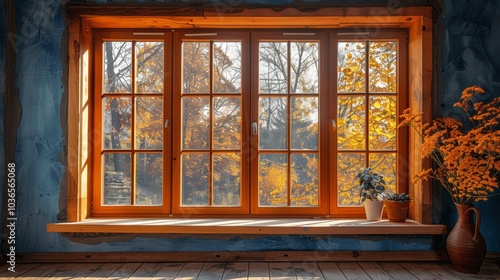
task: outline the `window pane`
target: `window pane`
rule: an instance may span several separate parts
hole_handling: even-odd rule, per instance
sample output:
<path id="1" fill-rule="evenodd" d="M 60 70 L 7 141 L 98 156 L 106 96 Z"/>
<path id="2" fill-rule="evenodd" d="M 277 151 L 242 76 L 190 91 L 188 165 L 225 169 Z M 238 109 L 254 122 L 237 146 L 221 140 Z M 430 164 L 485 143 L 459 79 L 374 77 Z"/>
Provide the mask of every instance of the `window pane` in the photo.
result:
<path id="1" fill-rule="evenodd" d="M 140 97 L 136 99 L 136 107 L 135 105 L 136 112 L 135 121 L 136 149 L 162 149 L 163 143 L 163 101 L 161 97 Z"/>
<path id="2" fill-rule="evenodd" d="M 318 46 L 318 42 L 293 42 L 291 45 L 291 77 L 290 92 L 295 93 L 318 93 L 319 62 Z"/>
<path id="3" fill-rule="evenodd" d="M 369 92 L 396 92 L 396 76 L 397 54 L 397 42 L 370 42 L 369 55 Z"/>
<path id="4" fill-rule="evenodd" d="M 396 191 L 396 177 L 397 179 L 396 172 L 397 168 L 396 164 L 397 160 L 397 156 L 396 153 L 371 153 L 369 157 L 370 165 L 372 168 L 383 175 L 384 175 L 384 179 L 388 186 L 388 190 Z"/>
<path id="5" fill-rule="evenodd" d="M 287 173 L 288 167 L 287 154 L 260 154 L 259 159 L 259 206 L 287 206 L 288 197 L 288 178 Z"/>
<path id="6" fill-rule="evenodd" d="M 103 142 L 104 149 L 131 149 L 131 133 L 132 113 L 131 98 L 105 97 L 102 99 L 103 117 Z"/>
<path id="7" fill-rule="evenodd" d="M 210 42 L 183 42 L 183 61 L 182 65 L 183 69 L 183 86 L 182 93 L 210 93 Z"/>
<path id="8" fill-rule="evenodd" d="M 292 98 L 292 123 L 291 127 L 292 149 L 297 150 L 318 150 L 318 98 L 316 97 L 306 98 Z"/>
<path id="9" fill-rule="evenodd" d="M 137 93 L 159 93 L 163 92 L 163 52 L 164 54 L 163 42 L 136 42 L 136 75 Z"/>
<path id="10" fill-rule="evenodd" d="M 259 128 L 260 126 L 259 135 L 259 149 L 287 149 L 287 98 L 260 98 L 259 111 Z"/>
<path id="11" fill-rule="evenodd" d="M 221 154 L 214 154 L 213 159 L 213 195 L 212 202 L 214 206 L 236 206 L 240 205 L 240 195 L 241 191 L 240 184 L 241 180 L 240 175 L 240 165 L 241 159 L 239 153 L 225 153 Z"/>
<path id="12" fill-rule="evenodd" d="M 217 150 L 238 150 L 241 146 L 241 119 L 240 98 L 215 97 L 213 100 L 214 122 L 213 129 L 213 148 Z"/>
<path id="13" fill-rule="evenodd" d="M 338 112 L 337 123 L 338 146 L 339 150 L 365 149 L 365 113 L 365 97 L 347 97 L 343 96 L 338 98 Z"/>
<path id="14" fill-rule="evenodd" d="M 241 93 L 241 43 L 237 42 L 214 42 L 213 60 L 214 74 L 213 72 L 214 86 L 214 93 Z"/>
<path id="15" fill-rule="evenodd" d="M 104 71 L 103 84 L 103 93 L 131 93 L 131 78 L 132 56 L 132 42 L 105 42 L 103 45 Z"/>
<path id="16" fill-rule="evenodd" d="M 292 154 L 291 161 L 291 206 L 318 206 L 319 204 L 318 168 L 318 154 Z"/>
<path id="17" fill-rule="evenodd" d="M 208 180 L 209 174 L 209 153 L 200 154 L 188 153 L 182 155 L 182 173 L 181 191 L 182 205 L 187 206 L 209 206 L 209 184 Z"/>
<path id="18" fill-rule="evenodd" d="M 162 205 L 162 173 L 163 168 L 162 153 L 136 153 L 135 171 L 136 181 L 136 191 L 135 195 L 136 199 L 135 204 L 140 205 Z"/>
<path id="19" fill-rule="evenodd" d="M 369 149 L 396 149 L 396 134 L 397 130 L 396 126 L 397 106 L 395 96 L 370 96 L 369 121 Z"/>
<path id="20" fill-rule="evenodd" d="M 338 88 L 338 92 L 345 93 L 356 93 L 365 92 L 366 90 L 365 82 L 366 64 L 365 60 L 366 58 L 366 42 L 338 42 L 338 55 L 337 59 L 338 75 L 338 79 L 337 84 Z"/>
<path id="21" fill-rule="evenodd" d="M 130 154 L 118 153 L 105 153 L 103 157 L 104 174 L 104 189 L 102 190 L 103 194 L 103 198 L 102 205 L 131 205 L 131 176 L 130 172 L 131 164 L 131 159 Z"/>
<path id="22" fill-rule="evenodd" d="M 360 189 L 353 187 L 360 184 L 355 179 L 356 175 L 362 170 L 366 167 L 366 159 L 364 153 L 340 153 L 337 158 L 338 164 L 337 177 L 338 199 L 338 206 L 342 207 L 345 206 L 359 206 L 360 201 L 359 190 Z"/>
<path id="23" fill-rule="evenodd" d="M 288 75 L 287 42 L 261 42 L 259 45 L 259 93 L 280 93 L 284 94 L 288 93 L 287 81 Z"/>
<path id="24" fill-rule="evenodd" d="M 209 149 L 209 136 L 210 114 L 210 99 L 202 97 L 184 97 L 182 105 L 182 149 L 189 149 L 197 150 L 203 149 Z"/>

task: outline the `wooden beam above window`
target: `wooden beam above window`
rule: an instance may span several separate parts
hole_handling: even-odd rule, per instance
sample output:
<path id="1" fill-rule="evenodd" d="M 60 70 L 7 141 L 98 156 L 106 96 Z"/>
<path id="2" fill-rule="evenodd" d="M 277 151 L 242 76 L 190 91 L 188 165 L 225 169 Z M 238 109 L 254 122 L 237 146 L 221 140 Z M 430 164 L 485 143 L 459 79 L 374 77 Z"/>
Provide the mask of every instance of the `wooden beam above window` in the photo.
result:
<path id="1" fill-rule="evenodd" d="M 349 28 L 353 27 L 374 28 L 409 28 L 422 16 L 432 16 L 432 7 L 413 7 L 393 9 L 388 7 L 320 8 L 310 8 L 306 10 L 299 7 L 277 9 L 273 8 L 213 7 L 141 7 L 119 6 L 69 6 L 69 14 L 81 16 L 92 27 L 123 28 L 161 28 L 184 29 L 209 28 L 231 28 L 236 29 L 253 28 Z"/>

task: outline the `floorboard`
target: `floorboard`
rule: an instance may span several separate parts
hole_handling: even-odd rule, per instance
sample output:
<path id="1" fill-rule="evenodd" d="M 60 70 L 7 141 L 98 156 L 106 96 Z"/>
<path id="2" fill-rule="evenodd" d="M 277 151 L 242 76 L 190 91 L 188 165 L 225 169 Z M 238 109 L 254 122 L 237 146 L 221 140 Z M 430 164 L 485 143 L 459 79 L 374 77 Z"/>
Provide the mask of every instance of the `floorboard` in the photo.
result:
<path id="1" fill-rule="evenodd" d="M 265 262 L 253 262 L 249 263 L 249 275 L 248 279 L 251 280 L 262 280 L 269 279 L 270 277 L 269 263 Z"/>
<path id="2" fill-rule="evenodd" d="M 294 279 L 296 278 L 293 266 L 294 265 L 290 262 L 277 262 L 275 263 L 271 262 L 270 264 L 269 262 L 270 278 L 272 280 L 279 280 Z"/>
<path id="3" fill-rule="evenodd" d="M 423 268 L 426 271 L 434 275 L 437 279 L 446 280 L 463 280 L 463 278 L 450 272 L 450 270 L 441 266 L 437 263 L 423 262 L 425 263 L 419 263 L 419 266 Z"/>
<path id="4" fill-rule="evenodd" d="M 179 272 L 175 279 L 182 280 L 184 280 L 197 279 L 204 265 L 204 263 L 185 263 L 182 268 Z"/>
<path id="5" fill-rule="evenodd" d="M 312 280 L 318 280 L 325 279 L 325 278 L 321 272 L 321 271 L 316 262 L 294 262 L 293 264 L 295 275 L 296 273 L 297 280 L 303 280 L 307 279 Z"/>
<path id="6" fill-rule="evenodd" d="M 166 263 L 162 265 L 162 266 L 157 272 L 155 276 L 150 279 L 157 280 L 171 280 L 175 279 L 183 267 L 183 263 Z"/>
<path id="7" fill-rule="evenodd" d="M 143 263 L 125 263 L 112 273 L 107 279 L 122 279 L 130 277 L 142 264 Z"/>
<path id="8" fill-rule="evenodd" d="M 367 273 L 362 269 L 358 263 L 354 262 L 338 262 L 337 264 L 345 276 L 348 280 L 354 279 L 359 280 L 371 280 L 371 279 Z"/>
<path id="9" fill-rule="evenodd" d="M 395 262 L 382 262 L 378 264 L 394 279 L 407 280 L 419 280 L 414 275 L 402 267 L 399 263 Z"/>
<path id="10" fill-rule="evenodd" d="M 107 263 L 102 265 L 94 271 L 87 276 L 86 279 L 96 279 L 94 280 L 101 279 L 105 279 L 109 278 L 112 274 L 122 266 L 123 266 L 123 263 Z"/>
<path id="11" fill-rule="evenodd" d="M 386 271 L 375 262 L 360 262 L 358 263 L 365 273 L 369 275 L 370 278 L 374 280 L 393 279 Z"/>
<path id="12" fill-rule="evenodd" d="M 499 260 L 485 260 L 478 274 L 466 274 L 455 271 L 451 263 L 447 262 L 410 262 L 406 261 L 392 262 L 387 261 L 379 262 L 353 262 L 347 261 L 309 262 L 305 261 L 281 262 L 198 262 L 176 263 L 147 262 L 143 263 L 136 262 L 132 263 L 86 263 L 24 263 L 16 264 L 15 272 L 8 271 L 9 265 L 0 265 L 0 279 L 38 279 L 49 280 L 83 279 L 87 280 L 98 279 L 167 280 L 304 280 L 388 280 L 392 279 L 399 280 L 472 280 L 479 279 L 500 280 L 500 265 Z"/>
<path id="13" fill-rule="evenodd" d="M 420 280 L 440 280 L 435 275 L 428 271 L 424 269 L 417 263 L 405 262 L 401 262 L 400 265 L 405 269 L 411 273 L 417 278 Z"/>
<path id="14" fill-rule="evenodd" d="M 56 263 L 54 264 L 43 264 L 36 267 L 17 277 L 17 278 L 21 278 L 25 280 L 33 280 L 45 277 L 50 274 L 53 273 L 66 264 Z"/>
<path id="15" fill-rule="evenodd" d="M 318 267 L 320 268 L 325 279 L 332 279 L 345 280 L 347 279 L 344 274 L 339 267 L 337 263 L 333 262 L 318 262 Z"/>
<path id="16" fill-rule="evenodd" d="M 200 279 L 213 280 L 218 280 L 222 279 L 222 276 L 226 268 L 226 264 L 224 263 L 205 263 L 202 270 L 201 271 L 198 278 Z"/>
<path id="17" fill-rule="evenodd" d="M 236 263 L 228 263 L 224 272 L 222 279 L 225 280 L 247 280 L 249 275 L 249 263 L 245 262 L 238 262 Z"/>
<path id="18" fill-rule="evenodd" d="M 28 263 L 24 264 L 20 263 L 22 264 L 16 264 L 15 268 L 14 266 L 14 271 L 9 270 L 10 265 L 4 265 L 0 267 L 0 279 L 15 279 L 15 278 L 24 274 L 31 270 L 32 270 L 41 265 L 42 264 L 36 263 Z"/>
<path id="19" fill-rule="evenodd" d="M 157 274 L 158 270 L 162 267 L 163 263 L 144 263 L 127 279 L 135 280 L 139 280 L 150 279 Z"/>

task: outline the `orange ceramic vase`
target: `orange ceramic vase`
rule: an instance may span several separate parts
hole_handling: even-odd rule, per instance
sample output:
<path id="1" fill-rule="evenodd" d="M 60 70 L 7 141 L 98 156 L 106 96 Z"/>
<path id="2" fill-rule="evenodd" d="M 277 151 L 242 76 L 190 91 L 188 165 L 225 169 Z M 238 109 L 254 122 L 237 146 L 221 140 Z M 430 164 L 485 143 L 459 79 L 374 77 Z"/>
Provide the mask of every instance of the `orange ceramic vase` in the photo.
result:
<path id="1" fill-rule="evenodd" d="M 480 213 L 478 209 L 470 205 L 459 204 L 455 203 L 458 214 L 458 219 L 454 227 L 447 237 L 446 246 L 447 252 L 455 270 L 466 273 L 477 273 L 479 270 L 485 257 L 486 251 L 486 245 L 484 239 L 479 230 L 480 227 L 481 217 Z M 474 212 L 476 216 L 476 220 L 474 223 L 473 214 Z"/>

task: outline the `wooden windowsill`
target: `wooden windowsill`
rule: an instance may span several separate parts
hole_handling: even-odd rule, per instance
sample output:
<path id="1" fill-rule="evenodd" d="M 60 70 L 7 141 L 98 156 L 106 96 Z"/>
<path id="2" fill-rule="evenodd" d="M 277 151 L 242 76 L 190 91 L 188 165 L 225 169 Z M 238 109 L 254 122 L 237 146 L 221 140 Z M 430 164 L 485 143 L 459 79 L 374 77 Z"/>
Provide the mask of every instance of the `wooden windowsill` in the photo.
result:
<path id="1" fill-rule="evenodd" d="M 159 233 L 192 234 L 243 234 L 270 235 L 296 234 L 303 235 L 375 235 L 396 234 L 407 235 L 411 234 L 426 235 L 447 234 L 447 229 L 445 225 L 435 224 L 423 224 L 408 219 L 403 223 L 390 222 L 386 220 L 376 221 L 368 221 L 364 219 L 339 219 L 287 218 L 267 219 L 235 218 L 202 218 L 198 219 L 166 218 L 162 219 L 154 218 L 98 218 L 92 218 L 79 222 L 70 222 L 52 223 L 47 225 L 47 232 L 114 233 Z"/>

